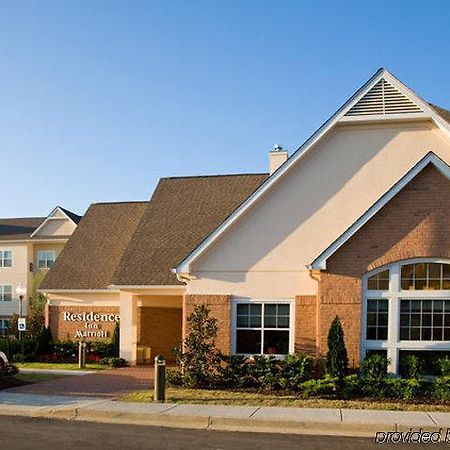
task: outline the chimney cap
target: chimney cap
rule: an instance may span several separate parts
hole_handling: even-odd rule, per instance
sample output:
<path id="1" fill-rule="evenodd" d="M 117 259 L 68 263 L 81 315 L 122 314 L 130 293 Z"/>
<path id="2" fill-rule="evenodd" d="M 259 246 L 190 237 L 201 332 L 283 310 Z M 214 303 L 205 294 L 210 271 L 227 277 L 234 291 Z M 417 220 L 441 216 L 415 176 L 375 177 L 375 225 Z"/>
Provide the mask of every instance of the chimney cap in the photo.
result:
<path id="1" fill-rule="evenodd" d="M 279 152 L 284 151 L 283 147 L 279 144 L 275 144 L 272 150 L 271 151 L 275 152 Z"/>

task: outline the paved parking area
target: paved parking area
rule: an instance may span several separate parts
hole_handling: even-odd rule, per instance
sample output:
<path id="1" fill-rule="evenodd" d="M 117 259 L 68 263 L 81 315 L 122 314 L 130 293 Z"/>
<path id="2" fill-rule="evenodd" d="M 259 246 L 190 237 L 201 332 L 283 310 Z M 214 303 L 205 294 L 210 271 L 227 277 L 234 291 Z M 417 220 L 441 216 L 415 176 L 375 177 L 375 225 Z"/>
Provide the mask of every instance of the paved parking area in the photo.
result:
<path id="1" fill-rule="evenodd" d="M 153 367 L 147 366 L 131 367 L 100 371 L 80 376 L 69 376 L 49 381 L 8 389 L 7 392 L 16 393 L 46 395 L 81 396 L 102 397 L 108 398 L 120 396 L 129 392 L 145 389 L 151 389 L 153 386 L 154 372 Z"/>

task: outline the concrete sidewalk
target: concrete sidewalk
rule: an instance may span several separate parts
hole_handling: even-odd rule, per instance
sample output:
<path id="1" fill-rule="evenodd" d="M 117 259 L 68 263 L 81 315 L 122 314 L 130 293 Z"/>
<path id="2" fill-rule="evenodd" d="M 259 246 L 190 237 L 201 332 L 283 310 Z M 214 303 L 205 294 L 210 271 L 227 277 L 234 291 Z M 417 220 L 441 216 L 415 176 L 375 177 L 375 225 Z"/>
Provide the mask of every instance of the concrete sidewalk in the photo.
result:
<path id="1" fill-rule="evenodd" d="M 428 412 L 409 412 L 374 410 L 325 409 L 204 405 L 138 403 L 124 402 L 101 398 L 65 396 L 49 396 L 0 392 L 0 415 L 14 415 L 124 424 L 155 425 L 169 427 L 217 430 L 332 435 L 339 435 L 373 437 L 377 431 L 407 431 L 411 428 L 416 429 L 422 428 L 427 431 L 450 428 L 450 413 Z"/>

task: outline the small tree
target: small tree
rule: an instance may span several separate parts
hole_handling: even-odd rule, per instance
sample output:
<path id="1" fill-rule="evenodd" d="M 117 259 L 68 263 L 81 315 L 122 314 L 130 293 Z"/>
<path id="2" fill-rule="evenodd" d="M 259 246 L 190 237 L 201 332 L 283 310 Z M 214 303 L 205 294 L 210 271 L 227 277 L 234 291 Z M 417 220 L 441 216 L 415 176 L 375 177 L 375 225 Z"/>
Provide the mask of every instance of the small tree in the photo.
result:
<path id="1" fill-rule="evenodd" d="M 334 377 L 338 378 L 339 383 L 342 383 L 347 372 L 348 366 L 348 357 L 344 339 L 344 334 L 339 317 L 336 316 L 331 325 L 328 335 L 328 349 L 326 365 L 327 372 Z"/>
<path id="2" fill-rule="evenodd" d="M 216 319 L 209 316 L 210 312 L 208 308 L 204 305 L 196 305 L 187 319 L 189 332 L 183 343 L 181 351 L 178 355 L 178 361 L 181 367 L 183 381 L 186 386 L 193 387 L 207 387 L 211 384 L 211 380 L 217 371 L 219 363 L 219 352 L 215 346 L 215 342 L 218 327 Z"/>
<path id="3" fill-rule="evenodd" d="M 43 326 L 38 336 L 36 345 L 35 354 L 38 356 L 43 355 L 47 355 L 53 352 L 54 348 L 52 335 L 49 327 Z"/>
<path id="4" fill-rule="evenodd" d="M 29 298 L 29 303 L 27 319 L 27 328 L 26 335 L 28 339 L 36 341 L 40 338 L 41 331 L 44 326 L 45 319 L 44 319 L 46 299 L 44 295 L 38 292 L 38 290 L 46 274 L 44 271 L 37 271 L 33 278 L 32 292 Z"/>
<path id="5" fill-rule="evenodd" d="M 111 356 L 115 357 L 119 357 L 120 351 L 120 323 L 116 321 L 115 326 L 113 332 L 111 343 L 111 350 L 112 354 Z"/>

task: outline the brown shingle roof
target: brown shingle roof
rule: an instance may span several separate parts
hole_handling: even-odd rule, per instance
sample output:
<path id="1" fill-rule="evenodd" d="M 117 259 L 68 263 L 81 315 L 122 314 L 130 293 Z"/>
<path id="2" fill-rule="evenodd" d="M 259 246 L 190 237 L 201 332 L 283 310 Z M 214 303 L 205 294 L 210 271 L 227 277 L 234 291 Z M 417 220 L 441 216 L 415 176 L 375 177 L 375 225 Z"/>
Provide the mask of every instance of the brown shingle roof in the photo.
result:
<path id="1" fill-rule="evenodd" d="M 91 205 L 74 232 L 69 241 L 63 249 L 54 266 L 49 272 L 41 285 L 41 289 L 105 289 L 110 283 L 115 270 L 125 249 L 142 217 L 148 202 L 129 202 L 125 203 L 101 203 Z"/>
<path id="2" fill-rule="evenodd" d="M 31 235 L 42 223 L 45 219 L 45 217 L 32 217 L 28 218 L 16 218 L 0 219 L 0 240 L 14 240 L 29 239 Z"/>
<path id="3" fill-rule="evenodd" d="M 447 110 L 436 105 L 429 103 L 429 104 L 437 113 L 440 116 L 446 121 L 450 124 L 450 111 Z"/>
<path id="4" fill-rule="evenodd" d="M 139 225 L 121 260 L 114 277 L 113 284 L 118 285 L 168 285 L 181 284 L 170 270 L 175 266 L 194 249 L 253 192 L 267 179 L 268 174 L 244 174 L 235 175 L 169 178 L 161 179 L 155 191 Z"/>

